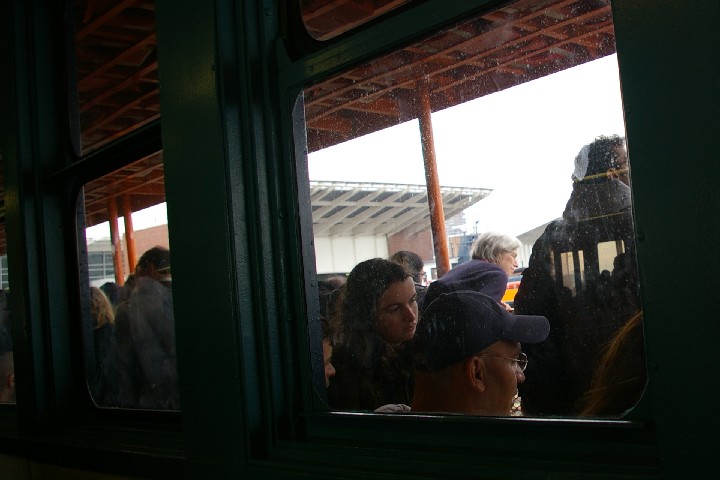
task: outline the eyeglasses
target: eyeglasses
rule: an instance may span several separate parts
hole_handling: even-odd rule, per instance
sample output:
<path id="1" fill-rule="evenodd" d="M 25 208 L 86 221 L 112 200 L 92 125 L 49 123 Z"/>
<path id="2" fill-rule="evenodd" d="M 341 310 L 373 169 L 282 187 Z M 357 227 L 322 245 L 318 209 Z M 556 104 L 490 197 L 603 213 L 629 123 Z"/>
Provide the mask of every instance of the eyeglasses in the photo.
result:
<path id="1" fill-rule="evenodd" d="M 478 354 L 478 356 L 488 356 L 502 359 L 506 359 L 511 361 L 515 363 L 520 370 L 524 372 L 526 368 L 528 363 L 528 359 L 525 353 L 521 352 L 517 358 L 504 357 L 496 355 L 484 353 L 482 354 Z"/>

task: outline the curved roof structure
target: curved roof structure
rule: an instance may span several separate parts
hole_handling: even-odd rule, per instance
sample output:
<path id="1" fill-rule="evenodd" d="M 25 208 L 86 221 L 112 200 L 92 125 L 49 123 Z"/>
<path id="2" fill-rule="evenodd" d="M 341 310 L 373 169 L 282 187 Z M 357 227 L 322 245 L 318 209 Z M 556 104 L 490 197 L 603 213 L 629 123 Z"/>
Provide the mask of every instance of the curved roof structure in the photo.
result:
<path id="1" fill-rule="evenodd" d="M 428 207 L 427 189 L 426 185 L 416 185 L 346 182 L 328 182 L 310 181 L 313 224 L 313 232 L 315 236 L 341 236 L 390 235 L 398 233 L 413 234 L 430 229 L 430 215 Z M 483 188 L 441 187 L 445 218 L 449 219 L 488 196 L 493 190 Z"/>

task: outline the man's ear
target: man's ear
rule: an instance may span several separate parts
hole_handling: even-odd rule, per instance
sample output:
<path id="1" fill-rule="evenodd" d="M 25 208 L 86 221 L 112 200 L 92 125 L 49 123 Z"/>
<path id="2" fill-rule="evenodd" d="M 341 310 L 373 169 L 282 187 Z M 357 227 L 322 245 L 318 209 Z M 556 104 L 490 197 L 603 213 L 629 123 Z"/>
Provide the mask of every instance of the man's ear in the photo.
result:
<path id="1" fill-rule="evenodd" d="M 465 374 L 469 385 L 481 392 L 484 392 L 486 385 L 486 373 L 483 360 L 478 356 L 473 356 L 465 360 Z"/>

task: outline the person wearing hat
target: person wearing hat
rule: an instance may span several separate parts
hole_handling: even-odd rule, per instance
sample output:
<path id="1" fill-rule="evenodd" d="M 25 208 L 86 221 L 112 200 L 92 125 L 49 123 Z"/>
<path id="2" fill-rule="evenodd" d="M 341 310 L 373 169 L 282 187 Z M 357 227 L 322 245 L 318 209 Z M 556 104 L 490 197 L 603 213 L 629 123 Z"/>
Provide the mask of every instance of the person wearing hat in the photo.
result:
<path id="1" fill-rule="evenodd" d="M 484 232 L 474 241 L 472 249 L 472 259 L 453 268 L 440 278 L 429 285 L 420 309 L 421 312 L 443 293 L 464 290 L 478 291 L 488 295 L 500 303 L 507 289 L 508 278 L 518 266 L 517 259 L 518 250 L 521 245 L 518 239 L 504 234 L 492 232 Z M 505 309 L 512 310 L 507 305 Z"/>
<path id="2" fill-rule="evenodd" d="M 544 316 L 516 315 L 510 313 L 494 299 L 482 293 L 474 291 L 457 291 L 442 294 L 427 307 L 417 327 L 413 341 L 415 372 L 415 386 L 412 408 L 412 412 L 438 412 L 496 416 L 509 416 L 518 383 L 522 383 L 528 360 L 521 350 L 521 343 L 538 343 L 544 341 L 549 332 L 549 323 Z"/>
<path id="3" fill-rule="evenodd" d="M 413 341 L 415 369 L 415 392 L 411 409 L 416 412 L 439 412 L 462 413 L 472 415 L 509 415 L 517 389 L 517 385 L 525 380 L 524 370 L 529 361 L 521 349 L 521 343 L 538 343 L 544 341 L 551 329 L 546 317 L 527 315 L 514 315 L 492 298 L 482 293 L 473 291 L 458 291 L 440 295 L 437 300 L 430 304 L 420 320 Z"/>

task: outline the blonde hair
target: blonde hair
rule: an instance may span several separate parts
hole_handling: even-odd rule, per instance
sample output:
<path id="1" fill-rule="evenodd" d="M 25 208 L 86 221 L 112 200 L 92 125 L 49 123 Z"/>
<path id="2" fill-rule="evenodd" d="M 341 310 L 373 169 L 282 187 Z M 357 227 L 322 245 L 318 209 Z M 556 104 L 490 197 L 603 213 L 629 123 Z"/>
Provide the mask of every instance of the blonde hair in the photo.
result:
<path id="1" fill-rule="evenodd" d="M 644 351 L 643 314 L 640 310 L 630 318 L 627 322 L 616 334 L 605 348 L 602 357 L 593 377 L 590 388 L 584 398 L 584 406 L 580 414 L 582 416 L 621 416 L 630 409 L 638 402 L 644 391 L 647 383 L 647 374 Z"/>
<path id="2" fill-rule="evenodd" d="M 114 324 L 114 313 L 112 304 L 101 289 L 93 286 L 91 289 L 91 313 L 93 320 L 95 329 L 100 328 L 108 324 Z"/>

